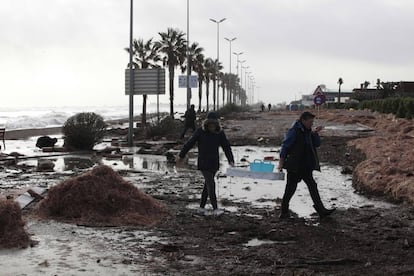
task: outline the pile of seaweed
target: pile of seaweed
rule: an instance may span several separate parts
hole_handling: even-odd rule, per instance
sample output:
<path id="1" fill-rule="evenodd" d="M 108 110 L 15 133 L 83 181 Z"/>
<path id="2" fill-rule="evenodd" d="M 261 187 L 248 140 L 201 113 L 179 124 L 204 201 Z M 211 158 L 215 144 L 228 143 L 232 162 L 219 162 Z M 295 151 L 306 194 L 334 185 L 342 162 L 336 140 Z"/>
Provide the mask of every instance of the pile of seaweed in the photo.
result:
<path id="1" fill-rule="evenodd" d="M 141 191 L 133 185 L 125 180 L 116 172 L 112 168 L 103 165 L 98 166 L 83 174 L 67 180 L 55 186 L 50 189 L 46 198 L 40 202 L 37 211 L 42 217 L 76 223 L 81 225 L 96 226 L 148 225 L 153 225 L 167 214 L 165 206 L 157 200 Z"/>
<path id="2" fill-rule="evenodd" d="M 31 242 L 29 236 L 24 227 L 25 224 L 22 218 L 21 210 L 19 206 L 16 202 L 7 200 L 0 200 L 0 248 L 7 248 L 20 247 L 24 248 L 28 246 Z"/>

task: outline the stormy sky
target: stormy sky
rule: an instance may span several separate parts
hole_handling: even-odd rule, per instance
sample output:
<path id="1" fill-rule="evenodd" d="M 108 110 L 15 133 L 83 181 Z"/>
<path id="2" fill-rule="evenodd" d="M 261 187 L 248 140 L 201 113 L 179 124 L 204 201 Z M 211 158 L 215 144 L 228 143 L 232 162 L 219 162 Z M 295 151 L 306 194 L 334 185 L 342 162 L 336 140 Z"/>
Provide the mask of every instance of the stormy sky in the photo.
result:
<path id="1" fill-rule="evenodd" d="M 206 56 L 215 58 L 217 54 L 217 27 L 210 19 L 228 18 L 220 26 L 220 59 L 227 73 L 229 69 L 229 44 L 224 38 L 238 37 L 232 44 L 232 52 L 245 52 L 241 57 L 256 82 L 255 98 L 274 103 L 293 100 L 303 94 L 311 94 L 318 84 L 324 84 L 330 89 L 337 90 L 337 79 L 342 76 L 344 82 L 342 90 L 349 91 L 366 80 L 374 84 L 379 77 L 382 81 L 414 81 L 414 40 L 411 36 L 414 32 L 414 1 L 405 0 L 195 0 L 190 0 L 190 42 L 198 42 L 205 50 Z M 72 106 L 127 105 L 128 97 L 124 95 L 124 70 L 128 61 L 128 55 L 123 49 L 129 44 L 129 0 L 2 0 L 0 6 L 0 107 L 21 106 Z M 186 0 L 134 0 L 134 37 L 159 39 L 158 32 L 165 32 L 169 26 L 186 32 Z M 176 104 L 185 103 L 185 89 L 175 88 Z M 236 57 L 232 55 L 232 73 L 236 71 Z M 161 96 L 161 102 L 168 102 L 168 96 Z M 141 97 L 136 97 L 136 103 L 140 105 Z M 196 101 L 197 94 L 195 90 L 192 101 Z M 150 97 L 149 102 L 154 103 L 156 97 Z"/>

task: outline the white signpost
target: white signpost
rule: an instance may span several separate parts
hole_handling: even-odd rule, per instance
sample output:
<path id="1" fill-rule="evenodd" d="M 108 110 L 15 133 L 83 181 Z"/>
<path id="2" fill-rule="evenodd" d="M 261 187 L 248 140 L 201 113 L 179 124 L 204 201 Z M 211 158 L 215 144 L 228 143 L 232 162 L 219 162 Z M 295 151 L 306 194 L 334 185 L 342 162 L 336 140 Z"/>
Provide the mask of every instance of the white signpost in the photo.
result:
<path id="1" fill-rule="evenodd" d="M 133 69 L 133 95 L 154 95 L 165 94 L 165 69 L 155 68 L 153 69 Z M 130 86 L 129 81 L 130 77 L 129 76 L 129 69 L 125 69 L 125 94 L 129 95 Z"/>
<path id="2" fill-rule="evenodd" d="M 157 110 L 158 122 L 159 120 L 159 94 L 165 94 L 165 69 L 157 68 L 153 68 L 151 69 L 133 69 L 133 95 L 157 95 Z M 129 69 L 125 69 L 125 94 L 128 95 L 130 94 L 130 73 Z"/>

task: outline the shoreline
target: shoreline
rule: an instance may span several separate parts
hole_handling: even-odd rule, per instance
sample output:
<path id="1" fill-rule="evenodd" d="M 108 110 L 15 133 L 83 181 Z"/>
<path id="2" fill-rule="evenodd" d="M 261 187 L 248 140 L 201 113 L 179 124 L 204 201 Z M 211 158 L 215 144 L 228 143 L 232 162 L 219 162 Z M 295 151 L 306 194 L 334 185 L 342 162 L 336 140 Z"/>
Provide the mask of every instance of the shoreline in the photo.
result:
<path id="1" fill-rule="evenodd" d="M 18 129 L 6 130 L 5 135 L 5 139 L 8 140 L 13 140 L 26 139 L 30 137 L 36 136 L 53 135 L 61 134 L 62 132 L 62 127 L 60 126 L 58 127 L 48 127 L 38 128 Z M 6 148 L 7 146 L 7 140 L 6 142 Z"/>

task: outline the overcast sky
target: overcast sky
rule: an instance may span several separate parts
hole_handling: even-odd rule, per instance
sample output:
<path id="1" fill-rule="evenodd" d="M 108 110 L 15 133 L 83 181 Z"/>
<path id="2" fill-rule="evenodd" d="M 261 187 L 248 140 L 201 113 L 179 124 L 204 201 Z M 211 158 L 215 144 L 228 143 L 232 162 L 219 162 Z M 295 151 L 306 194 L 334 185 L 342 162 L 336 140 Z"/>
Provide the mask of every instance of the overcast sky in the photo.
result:
<path id="1" fill-rule="evenodd" d="M 199 43 L 204 49 L 207 56 L 215 58 L 217 54 L 217 26 L 208 19 L 228 18 L 220 26 L 220 59 L 227 73 L 229 69 L 229 44 L 223 37 L 237 37 L 232 46 L 232 52 L 245 52 L 241 57 L 257 84 L 255 98 L 274 103 L 293 100 L 303 94 L 311 94 L 318 84 L 325 84 L 330 89 L 337 89 L 337 79 L 342 76 L 344 82 L 342 90 L 349 91 L 366 80 L 374 84 L 379 77 L 382 81 L 413 81 L 414 63 L 414 1 L 407 0 L 209 0 L 190 0 L 190 41 Z M 0 107 L 17 106 L 128 105 L 128 97 L 124 95 L 124 70 L 128 61 L 128 55 L 123 49 L 129 45 L 129 0 L 2 0 L 0 7 Z M 134 37 L 159 39 L 158 32 L 165 32 L 169 26 L 186 31 L 186 0 L 134 0 Z M 185 89 L 175 88 L 176 103 L 185 103 Z M 236 57 L 232 55 L 232 72 L 236 72 Z M 160 101 L 168 103 L 168 96 L 163 96 Z M 137 105 L 141 102 L 141 97 L 135 97 Z M 154 95 L 149 102 L 157 102 Z M 198 99 L 194 90 L 193 101 Z"/>

